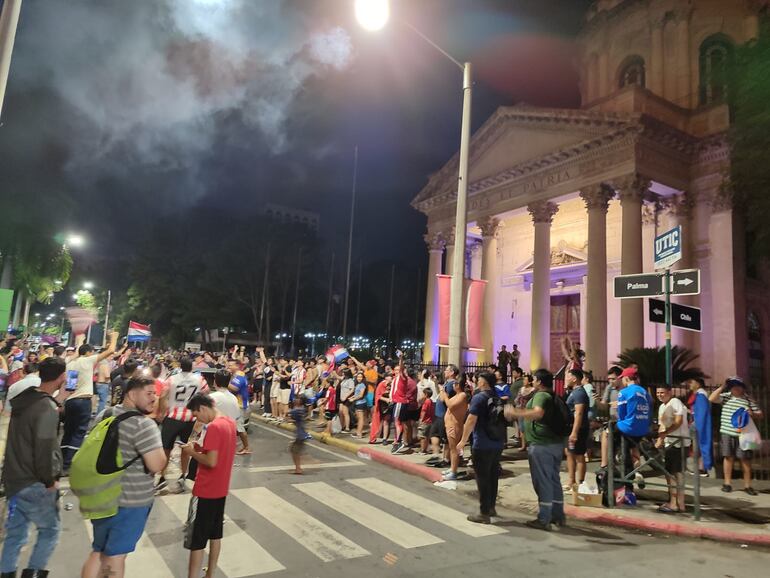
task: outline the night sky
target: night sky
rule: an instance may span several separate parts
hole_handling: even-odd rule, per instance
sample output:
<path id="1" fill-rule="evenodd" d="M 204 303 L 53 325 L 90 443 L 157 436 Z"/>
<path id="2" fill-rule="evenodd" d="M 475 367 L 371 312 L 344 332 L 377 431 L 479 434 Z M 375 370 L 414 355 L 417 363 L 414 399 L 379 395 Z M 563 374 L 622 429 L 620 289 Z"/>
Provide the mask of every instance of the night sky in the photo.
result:
<path id="1" fill-rule="evenodd" d="M 569 107 L 579 104 L 573 42 L 589 0 L 403 0 L 392 3 L 393 20 L 387 29 L 374 34 L 358 29 L 350 0 L 24 0 L 0 131 L 0 192 L 3 202 L 21 202 L 34 211 L 37 194 L 60 194 L 69 211 L 61 230 L 80 230 L 89 240 L 88 248 L 77 256 L 73 278 L 104 274 L 112 285 L 130 284 L 120 260 L 131 255 L 133 242 L 150 225 L 194 204 L 224 208 L 240 215 L 254 213 L 267 201 L 318 212 L 321 216 L 321 240 L 329 250 L 346 251 L 354 146 L 359 146 L 358 189 L 354 259 L 368 263 L 394 261 L 407 270 L 425 265 L 424 220 L 408 203 L 459 147 L 462 72 L 397 20 L 409 21 L 460 60 L 470 60 L 475 65 L 473 128 L 479 127 L 498 106 L 521 103 Z"/>

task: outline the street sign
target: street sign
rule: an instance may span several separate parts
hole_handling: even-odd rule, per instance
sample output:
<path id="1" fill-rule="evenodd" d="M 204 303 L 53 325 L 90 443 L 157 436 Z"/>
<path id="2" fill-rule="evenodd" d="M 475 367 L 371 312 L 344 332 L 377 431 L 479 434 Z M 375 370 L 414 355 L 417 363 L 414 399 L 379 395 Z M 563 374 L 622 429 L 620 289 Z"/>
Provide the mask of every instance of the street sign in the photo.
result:
<path id="1" fill-rule="evenodd" d="M 654 244 L 654 266 L 655 270 L 660 270 L 669 268 L 682 258 L 682 233 L 681 226 L 678 226 L 656 237 Z"/>
<path id="2" fill-rule="evenodd" d="M 689 270 L 679 270 L 671 272 L 671 295 L 695 295 L 700 294 L 701 290 L 700 285 L 700 269 L 691 269 Z"/>
<path id="3" fill-rule="evenodd" d="M 671 325 L 677 327 L 692 331 L 701 332 L 701 309 L 695 307 L 687 306 L 675 303 L 671 303 Z M 666 304 L 664 300 L 649 298 L 649 321 L 656 323 L 665 324 L 665 310 Z"/>
<path id="4" fill-rule="evenodd" d="M 627 298 L 637 298 L 655 296 L 660 295 L 664 293 L 664 276 L 659 273 L 653 273 L 651 274 L 642 274 L 619 276 L 614 278 L 614 297 L 622 299 Z"/>

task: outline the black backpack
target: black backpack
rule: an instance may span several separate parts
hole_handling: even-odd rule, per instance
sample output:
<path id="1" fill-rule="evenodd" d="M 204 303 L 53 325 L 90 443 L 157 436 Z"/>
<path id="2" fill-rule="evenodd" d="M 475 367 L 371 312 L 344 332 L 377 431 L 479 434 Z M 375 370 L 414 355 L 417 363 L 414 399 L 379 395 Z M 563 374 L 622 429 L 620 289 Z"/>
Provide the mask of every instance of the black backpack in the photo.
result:
<path id="1" fill-rule="evenodd" d="M 551 393 L 552 402 L 544 417 L 543 422 L 557 437 L 566 437 L 571 433 L 573 424 L 573 417 L 565 401 L 558 395 Z"/>
<path id="2" fill-rule="evenodd" d="M 505 441 L 507 434 L 507 427 L 508 423 L 505 417 L 504 412 L 505 403 L 496 395 L 488 394 L 487 405 L 488 412 L 486 421 L 484 425 L 486 433 L 490 440 L 495 441 Z"/>

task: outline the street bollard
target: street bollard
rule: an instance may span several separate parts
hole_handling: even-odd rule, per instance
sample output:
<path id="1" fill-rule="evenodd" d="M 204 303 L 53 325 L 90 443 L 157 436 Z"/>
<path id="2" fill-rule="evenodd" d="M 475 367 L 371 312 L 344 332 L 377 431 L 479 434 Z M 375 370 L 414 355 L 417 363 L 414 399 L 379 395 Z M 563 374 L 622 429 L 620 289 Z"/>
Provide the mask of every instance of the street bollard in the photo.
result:
<path id="1" fill-rule="evenodd" d="M 699 465 L 700 457 L 700 450 L 697 430 L 693 425 L 690 430 L 692 438 L 693 456 L 694 465 L 693 470 L 694 473 L 693 490 L 694 517 L 696 521 L 700 521 L 701 517 L 700 496 L 700 469 Z"/>
<path id="2" fill-rule="evenodd" d="M 608 427 L 607 431 L 608 435 L 607 442 L 607 462 L 608 466 L 607 471 L 607 502 L 609 508 L 614 508 L 614 468 L 615 462 L 613 432 L 613 420 L 610 418 L 607 425 Z"/>

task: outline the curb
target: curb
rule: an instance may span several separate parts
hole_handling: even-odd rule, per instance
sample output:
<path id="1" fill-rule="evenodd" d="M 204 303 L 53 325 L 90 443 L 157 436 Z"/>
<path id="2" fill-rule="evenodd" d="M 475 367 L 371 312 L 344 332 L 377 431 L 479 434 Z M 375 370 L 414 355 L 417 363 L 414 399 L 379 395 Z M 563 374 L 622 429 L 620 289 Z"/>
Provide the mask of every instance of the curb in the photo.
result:
<path id="1" fill-rule="evenodd" d="M 436 469 L 407 461 L 393 455 L 375 450 L 365 445 L 363 446 L 353 442 L 339 439 L 328 435 L 325 432 L 321 433 L 308 431 L 313 439 L 322 443 L 354 454 L 363 459 L 374 461 L 401 471 L 424 479 L 432 483 L 442 480 L 441 472 Z M 263 423 L 289 431 L 295 431 L 295 426 L 288 423 L 275 423 L 260 416 L 254 416 Z"/>
<path id="2" fill-rule="evenodd" d="M 672 522 L 660 522 L 652 520 L 641 519 L 620 515 L 615 515 L 602 511 L 591 511 L 592 508 L 578 507 L 565 504 L 565 511 L 569 517 L 583 521 L 588 521 L 603 525 L 668 534 L 690 538 L 710 539 L 715 541 L 766 546 L 770 546 L 770 534 L 738 533 L 711 527 L 703 527 Z"/>
<path id="3" fill-rule="evenodd" d="M 580 507 L 564 504 L 565 512 L 570 518 L 602 525 L 656 533 L 674 535 L 688 538 L 709 539 L 714 541 L 756 545 L 770 547 L 770 534 L 738 533 L 711 527 L 703 527 L 672 522 L 661 522 L 613 514 L 594 508 Z M 442 476 L 438 470 L 404 460 L 396 456 L 374 450 L 372 448 L 329 436 L 325 433 L 309 432 L 316 441 L 356 454 L 359 458 L 368 459 L 421 478 L 431 483 L 441 481 Z M 295 425 L 285 423 L 277 424 L 259 416 L 253 416 L 266 424 L 290 431 L 295 431 Z"/>

